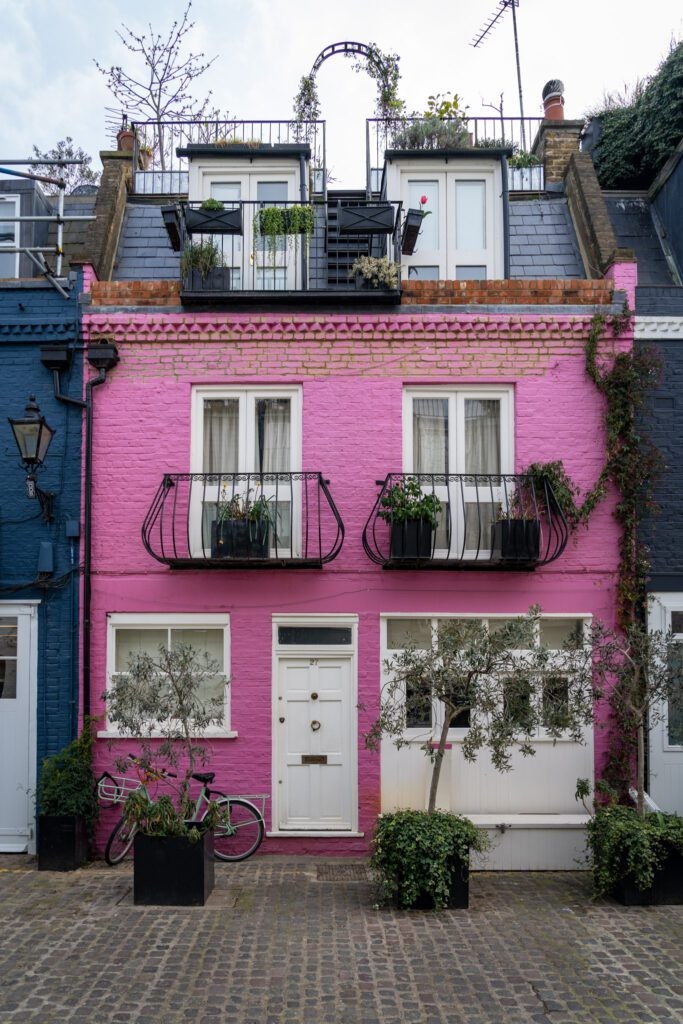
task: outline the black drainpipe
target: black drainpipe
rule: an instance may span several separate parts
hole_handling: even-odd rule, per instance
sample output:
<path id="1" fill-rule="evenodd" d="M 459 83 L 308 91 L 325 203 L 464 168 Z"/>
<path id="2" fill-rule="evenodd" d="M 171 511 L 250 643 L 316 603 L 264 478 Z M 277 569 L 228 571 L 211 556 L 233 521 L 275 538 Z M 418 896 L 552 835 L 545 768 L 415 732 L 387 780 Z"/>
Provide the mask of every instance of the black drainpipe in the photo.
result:
<path id="1" fill-rule="evenodd" d="M 85 401 L 62 394 L 60 388 L 60 370 L 70 366 L 73 350 L 65 346 L 50 346 L 41 350 L 41 363 L 53 372 L 54 397 L 58 400 L 85 410 L 86 429 L 85 436 L 83 575 L 83 715 L 88 717 L 91 706 L 91 651 L 90 647 L 91 615 L 92 513 L 91 508 L 92 478 L 93 403 L 92 390 L 106 381 L 106 371 L 118 363 L 118 355 L 115 345 L 107 343 L 89 346 L 86 357 L 92 366 L 98 370 L 98 375 L 86 382 L 86 394 Z"/>
<path id="2" fill-rule="evenodd" d="M 300 152 L 299 157 L 300 183 L 300 200 L 303 206 L 307 201 L 306 164 L 304 154 Z M 307 277 L 307 269 L 306 258 L 308 246 L 308 237 L 304 236 L 301 243 L 301 267 L 302 289 L 306 291 L 308 286 Z"/>
<path id="3" fill-rule="evenodd" d="M 504 277 L 506 280 L 510 278 L 510 233 L 509 214 L 510 210 L 509 203 L 508 166 L 506 154 L 502 153 L 501 158 L 502 184 L 503 213 L 504 223 Z"/>

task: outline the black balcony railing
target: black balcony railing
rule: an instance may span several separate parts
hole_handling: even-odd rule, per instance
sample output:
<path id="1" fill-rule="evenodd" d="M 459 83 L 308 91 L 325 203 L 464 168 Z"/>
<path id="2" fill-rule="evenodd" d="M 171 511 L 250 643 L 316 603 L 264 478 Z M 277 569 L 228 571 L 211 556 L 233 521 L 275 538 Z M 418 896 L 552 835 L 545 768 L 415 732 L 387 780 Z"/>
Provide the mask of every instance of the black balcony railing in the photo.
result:
<path id="1" fill-rule="evenodd" d="M 363 544 L 369 558 L 386 568 L 528 570 L 555 560 L 562 554 L 568 539 L 568 527 L 549 482 L 526 475 L 460 474 L 390 474 L 378 483 L 380 491 L 364 529 Z"/>
<path id="2" fill-rule="evenodd" d="M 143 544 L 151 556 L 173 568 L 228 568 L 319 567 L 337 557 L 343 543 L 344 525 L 329 491 L 329 482 L 319 472 L 277 473 L 165 474 L 145 518 L 142 528 Z"/>
<path id="3" fill-rule="evenodd" d="M 225 201 L 219 209 L 206 209 L 206 203 L 184 202 L 179 204 L 178 245 L 180 249 L 183 298 L 239 297 L 246 294 L 283 293 L 308 293 L 318 297 L 323 293 L 357 295 L 358 300 L 395 301 L 400 293 L 400 265 L 401 203 L 333 200 L 301 203 L 287 202 Z M 374 288 L 372 282 L 354 273 L 354 265 L 360 256 L 395 264 L 390 270 L 391 278 Z"/>

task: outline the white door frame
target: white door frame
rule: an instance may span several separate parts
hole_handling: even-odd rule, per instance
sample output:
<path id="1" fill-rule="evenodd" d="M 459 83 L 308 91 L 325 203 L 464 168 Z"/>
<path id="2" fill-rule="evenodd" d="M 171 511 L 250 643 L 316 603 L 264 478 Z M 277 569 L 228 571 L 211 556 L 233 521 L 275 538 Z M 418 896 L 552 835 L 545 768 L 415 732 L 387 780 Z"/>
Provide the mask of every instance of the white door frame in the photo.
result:
<path id="1" fill-rule="evenodd" d="M 272 623 L 272 830 L 268 835 L 281 836 L 314 836 L 323 838 L 358 836 L 358 739 L 357 716 L 358 690 L 358 616 L 353 614 L 298 614 L 294 615 L 273 615 Z M 351 829 L 340 831 L 312 830 L 280 830 L 279 775 L 280 763 L 278 719 L 279 678 L 278 665 L 280 657 L 301 656 L 347 656 L 351 662 L 350 701 L 351 734 L 349 738 L 349 780 L 352 788 L 351 809 Z M 278 626 L 304 626 L 308 625 L 351 628 L 351 645 L 281 645 L 278 641 Z"/>
<path id="2" fill-rule="evenodd" d="M 29 629 L 28 652 L 29 663 L 27 667 L 29 686 L 28 715 L 28 782 L 26 796 L 26 816 L 28 831 L 27 852 L 33 855 L 36 851 L 35 809 L 35 800 L 37 780 L 37 672 L 38 650 L 38 607 L 41 601 L 33 600 L 20 602 L 0 601 L 0 616 L 16 616 Z"/>
<path id="3" fill-rule="evenodd" d="M 661 798 L 656 781 L 656 769 L 663 769 L 673 764 L 680 773 L 680 778 L 683 779 L 683 745 L 674 745 L 669 743 L 668 724 L 668 708 L 662 708 L 663 715 L 650 729 L 648 735 L 649 750 L 648 791 L 657 804 Z M 683 611 L 683 592 L 657 592 L 649 594 L 648 626 L 651 631 L 660 631 L 667 634 L 671 629 L 671 612 L 676 611 Z M 664 811 L 676 811 L 677 807 L 663 806 Z M 681 813 L 681 808 L 676 812 Z"/>

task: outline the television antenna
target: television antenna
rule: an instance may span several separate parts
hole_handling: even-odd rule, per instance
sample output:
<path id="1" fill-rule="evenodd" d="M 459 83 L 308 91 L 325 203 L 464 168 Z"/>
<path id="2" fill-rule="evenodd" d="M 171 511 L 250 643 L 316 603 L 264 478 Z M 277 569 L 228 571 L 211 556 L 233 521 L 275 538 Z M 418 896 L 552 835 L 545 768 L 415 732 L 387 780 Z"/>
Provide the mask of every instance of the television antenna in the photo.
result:
<path id="1" fill-rule="evenodd" d="M 519 0 L 499 0 L 497 7 L 472 41 L 471 45 L 475 48 L 479 46 L 495 28 L 508 9 L 511 9 L 512 15 L 516 65 L 519 97 L 521 124 L 521 134 L 522 148 L 526 151 L 526 139 L 521 74 L 516 13 L 516 9 L 519 5 Z"/>

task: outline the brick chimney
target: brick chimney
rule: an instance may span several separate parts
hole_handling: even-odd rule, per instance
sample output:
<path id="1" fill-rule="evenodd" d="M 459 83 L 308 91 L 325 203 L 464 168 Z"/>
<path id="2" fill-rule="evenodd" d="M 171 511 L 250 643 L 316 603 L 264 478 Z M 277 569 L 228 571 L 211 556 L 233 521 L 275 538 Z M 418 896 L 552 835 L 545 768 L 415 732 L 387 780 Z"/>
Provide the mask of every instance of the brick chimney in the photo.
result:
<path id="1" fill-rule="evenodd" d="M 100 151 L 103 170 L 94 209 L 96 220 L 89 224 L 87 243 L 89 258 L 100 280 L 109 280 L 112 272 L 132 174 L 132 152 L 120 151 Z"/>
<path id="2" fill-rule="evenodd" d="M 544 107 L 544 119 L 532 146 L 532 153 L 544 164 L 545 182 L 551 184 L 563 181 L 571 155 L 579 150 L 579 141 L 584 125 L 584 120 L 564 120 L 564 85 L 558 78 L 547 82 L 542 91 L 542 96 Z"/>

